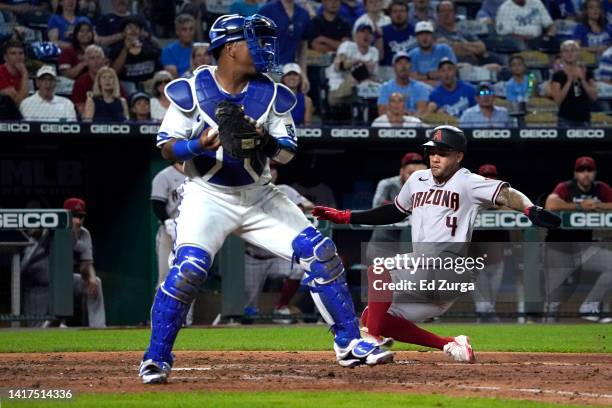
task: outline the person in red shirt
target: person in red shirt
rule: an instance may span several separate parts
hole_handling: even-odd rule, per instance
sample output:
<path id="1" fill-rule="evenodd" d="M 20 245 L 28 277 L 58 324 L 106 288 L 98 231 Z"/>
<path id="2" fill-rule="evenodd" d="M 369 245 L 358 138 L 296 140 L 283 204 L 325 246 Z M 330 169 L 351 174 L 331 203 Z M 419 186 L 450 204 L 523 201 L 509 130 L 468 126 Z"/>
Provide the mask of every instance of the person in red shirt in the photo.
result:
<path id="1" fill-rule="evenodd" d="M 84 54 L 84 59 L 87 69 L 87 71 L 81 74 L 77 79 L 74 84 L 72 92 L 72 100 L 79 114 L 82 115 L 87 97 L 87 92 L 93 90 L 94 79 L 101 68 L 107 65 L 108 61 L 102 48 L 97 45 L 93 44 L 86 47 Z"/>
<path id="2" fill-rule="evenodd" d="M 28 82 L 28 73 L 25 64 L 24 46 L 21 42 L 14 40 L 10 40 L 5 44 L 3 54 L 5 63 L 0 66 L 0 94 L 8 96 L 16 103 L 17 107 L 28 94 L 27 80 Z"/>

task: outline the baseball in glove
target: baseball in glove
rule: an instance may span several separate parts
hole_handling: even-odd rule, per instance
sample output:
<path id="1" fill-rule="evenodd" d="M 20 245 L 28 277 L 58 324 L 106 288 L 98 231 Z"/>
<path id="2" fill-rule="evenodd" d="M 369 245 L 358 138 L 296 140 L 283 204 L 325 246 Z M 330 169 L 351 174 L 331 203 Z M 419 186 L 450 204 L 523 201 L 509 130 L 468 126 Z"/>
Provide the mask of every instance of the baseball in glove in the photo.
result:
<path id="1" fill-rule="evenodd" d="M 255 127 L 245 116 L 243 107 L 232 102 L 228 101 L 222 101 L 217 106 L 215 113 L 218 125 L 219 138 L 224 151 L 228 152 L 231 156 L 238 158 L 250 158 L 253 154 L 264 142 L 265 136 L 257 132 Z"/>
<path id="2" fill-rule="evenodd" d="M 533 206 L 526 208 L 524 212 L 530 220 L 534 225 L 543 227 L 551 229 L 558 228 L 561 224 L 561 219 L 558 215 L 547 210 L 539 206 Z"/>

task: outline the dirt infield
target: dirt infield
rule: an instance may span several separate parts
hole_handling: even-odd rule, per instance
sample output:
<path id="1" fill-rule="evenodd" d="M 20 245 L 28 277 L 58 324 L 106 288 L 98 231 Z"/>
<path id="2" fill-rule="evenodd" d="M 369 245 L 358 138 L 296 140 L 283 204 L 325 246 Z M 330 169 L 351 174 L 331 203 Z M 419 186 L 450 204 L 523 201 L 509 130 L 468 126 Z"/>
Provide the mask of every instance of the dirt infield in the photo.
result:
<path id="1" fill-rule="evenodd" d="M 82 352 L 78 353 L 26 353 L 0 354 L 0 381 L 3 388 L 23 387 L 58 388 L 71 388 L 79 392 L 119 392 L 207 390 L 337 390 L 384 391 L 473 396 L 492 396 L 553 402 L 612 405 L 612 354 L 502 353 L 479 353 L 476 365 L 455 364 L 440 352 L 397 352 L 394 365 L 345 369 L 335 364 L 332 352 L 177 352 L 175 366 L 169 384 L 160 386 L 146 386 L 141 384 L 137 376 L 137 366 L 142 353 L 128 352 Z"/>

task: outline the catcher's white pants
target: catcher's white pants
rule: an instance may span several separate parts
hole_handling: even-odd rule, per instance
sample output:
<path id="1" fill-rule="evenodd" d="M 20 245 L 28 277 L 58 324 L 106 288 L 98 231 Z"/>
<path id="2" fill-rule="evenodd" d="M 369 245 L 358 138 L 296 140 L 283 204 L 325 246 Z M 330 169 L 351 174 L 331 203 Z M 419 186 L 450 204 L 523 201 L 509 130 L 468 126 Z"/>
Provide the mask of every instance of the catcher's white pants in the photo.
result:
<path id="1" fill-rule="evenodd" d="M 183 186 L 182 197 L 177 220 L 175 250 L 184 245 L 191 245 L 201 247 L 213 257 L 221 247 L 226 237 L 231 233 L 235 233 L 249 243 L 261 247 L 286 260 L 290 261 L 293 253 L 292 240 L 310 224 L 300 209 L 272 184 L 231 192 L 221 192 L 189 180 Z"/>

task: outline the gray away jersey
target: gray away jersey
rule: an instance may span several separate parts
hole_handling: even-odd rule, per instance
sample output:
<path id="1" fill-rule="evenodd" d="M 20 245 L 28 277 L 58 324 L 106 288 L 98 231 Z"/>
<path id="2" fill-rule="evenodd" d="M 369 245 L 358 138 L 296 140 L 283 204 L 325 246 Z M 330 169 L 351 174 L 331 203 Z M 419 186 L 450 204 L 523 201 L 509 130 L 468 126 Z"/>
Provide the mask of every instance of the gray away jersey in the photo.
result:
<path id="1" fill-rule="evenodd" d="M 151 199 L 154 199 L 166 202 L 166 212 L 170 218 L 175 218 L 178 214 L 178 207 L 180 203 L 180 195 L 179 188 L 185 180 L 186 176 L 171 165 L 160 171 L 153 179 L 152 184 Z"/>
<path id="2" fill-rule="evenodd" d="M 471 240 L 473 227 L 477 214 L 480 209 L 492 207 L 502 187 L 509 184 L 499 180 L 489 179 L 473 173 L 461 167 L 449 180 L 441 184 L 436 184 L 430 169 L 416 171 L 408 179 L 395 199 L 395 205 L 401 211 L 407 214 L 411 213 L 412 242 L 467 242 Z"/>

